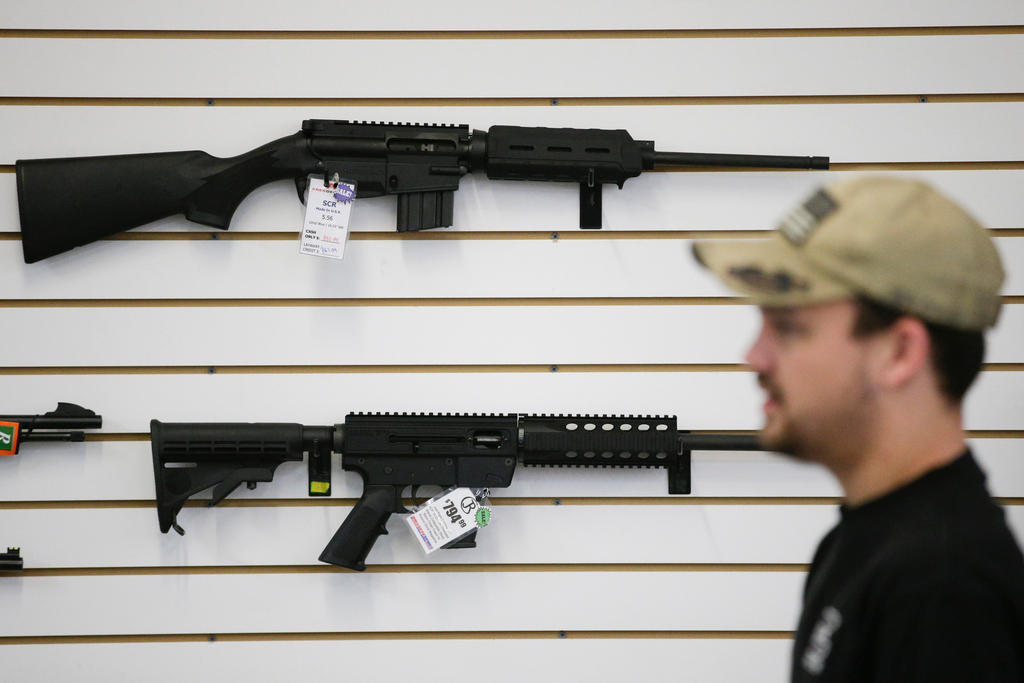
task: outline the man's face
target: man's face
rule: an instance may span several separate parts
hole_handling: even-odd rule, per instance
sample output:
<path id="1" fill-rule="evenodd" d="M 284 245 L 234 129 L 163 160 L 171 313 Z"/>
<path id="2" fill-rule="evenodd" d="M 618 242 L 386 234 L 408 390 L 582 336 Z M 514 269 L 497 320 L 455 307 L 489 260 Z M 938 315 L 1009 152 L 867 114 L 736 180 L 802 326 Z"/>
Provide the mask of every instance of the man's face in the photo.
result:
<path id="1" fill-rule="evenodd" d="M 871 433 L 869 428 L 877 407 L 869 372 L 870 338 L 854 338 L 851 333 L 857 310 L 850 300 L 801 307 L 762 308 L 762 330 L 745 358 L 755 372 L 767 398 L 763 406 L 765 422 L 759 434 L 765 448 L 840 467 L 846 458 L 855 456 Z"/>

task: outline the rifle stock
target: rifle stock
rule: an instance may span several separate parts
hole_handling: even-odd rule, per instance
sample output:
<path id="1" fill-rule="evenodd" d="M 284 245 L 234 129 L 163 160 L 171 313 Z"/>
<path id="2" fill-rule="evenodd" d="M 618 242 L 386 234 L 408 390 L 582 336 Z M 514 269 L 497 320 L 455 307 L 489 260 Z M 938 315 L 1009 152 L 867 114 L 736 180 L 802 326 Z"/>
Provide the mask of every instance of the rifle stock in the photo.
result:
<path id="1" fill-rule="evenodd" d="M 16 161 L 16 176 L 24 256 L 27 263 L 32 263 L 97 240 L 177 214 L 184 214 L 187 220 L 226 230 L 236 208 L 253 189 L 277 179 L 296 177 L 313 171 L 317 160 L 306 150 L 301 133 L 274 141 L 237 157 L 218 158 L 201 151 L 192 151 Z"/>

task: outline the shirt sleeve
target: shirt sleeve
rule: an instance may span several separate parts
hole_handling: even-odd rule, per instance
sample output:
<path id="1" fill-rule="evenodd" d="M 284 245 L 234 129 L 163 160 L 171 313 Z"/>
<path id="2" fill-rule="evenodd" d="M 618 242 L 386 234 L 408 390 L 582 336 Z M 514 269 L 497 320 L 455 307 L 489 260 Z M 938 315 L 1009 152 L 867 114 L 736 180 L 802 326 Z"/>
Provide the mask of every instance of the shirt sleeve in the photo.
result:
<path id="1" fill-rule="evenodd" d="M 1024 649 L 1020 624 L 1016 623 L 1011 600 L 989 583 L 975 578 L 944 578 L 894 594 L 880 606 L 878 628 L 876 634 L 866 634 L 875 644 L 873 655 L 874 680 L 909 683 L 918 681 L 934 683 L 956 682 L 997 683 L 1024 681 L 1021 665 Z"/>

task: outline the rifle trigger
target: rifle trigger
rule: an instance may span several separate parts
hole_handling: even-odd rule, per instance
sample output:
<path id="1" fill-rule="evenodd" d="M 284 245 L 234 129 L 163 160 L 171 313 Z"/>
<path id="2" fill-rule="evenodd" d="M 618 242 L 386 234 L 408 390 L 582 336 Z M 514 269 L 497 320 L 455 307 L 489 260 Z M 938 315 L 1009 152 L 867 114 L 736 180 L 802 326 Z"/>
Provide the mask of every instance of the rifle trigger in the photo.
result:
<path id="1" fill-rule="evenodd" d="M 295 178 L 295 183 L 300 203 L 305 204 L 306 191 L 308 184 L 308 180 L 306 176 L 300 176 Z"/>

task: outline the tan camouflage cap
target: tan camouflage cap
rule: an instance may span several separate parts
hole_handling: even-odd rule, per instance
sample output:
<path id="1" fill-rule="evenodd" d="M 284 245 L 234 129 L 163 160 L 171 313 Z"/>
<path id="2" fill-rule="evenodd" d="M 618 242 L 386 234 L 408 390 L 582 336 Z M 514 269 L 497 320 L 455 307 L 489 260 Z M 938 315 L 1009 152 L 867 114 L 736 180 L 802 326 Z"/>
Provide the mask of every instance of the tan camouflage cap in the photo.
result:
<path id="1" fill-rule="evenodd" d="M 768 240 L 716 240 L 694 243 L 694 256 L 732 288 L 751 297 L 757 305 L 792 306 L 849 298 L 861 295 L 931 322 L 968 330 L 980 330 L 996 323 L 1001 303 L 999 292 L 1005 275 L 990 234 L 962 208 L 924 182 L 889 177 L 869 176 L 837 183 L 819 190 L 787 216 Z"/>

